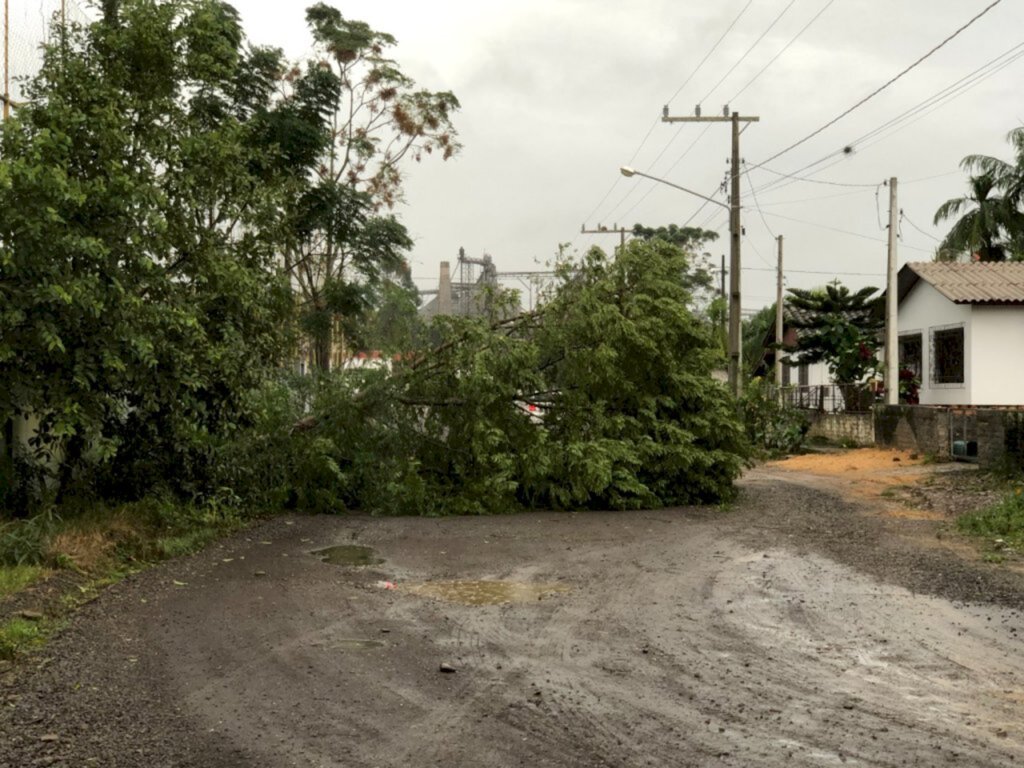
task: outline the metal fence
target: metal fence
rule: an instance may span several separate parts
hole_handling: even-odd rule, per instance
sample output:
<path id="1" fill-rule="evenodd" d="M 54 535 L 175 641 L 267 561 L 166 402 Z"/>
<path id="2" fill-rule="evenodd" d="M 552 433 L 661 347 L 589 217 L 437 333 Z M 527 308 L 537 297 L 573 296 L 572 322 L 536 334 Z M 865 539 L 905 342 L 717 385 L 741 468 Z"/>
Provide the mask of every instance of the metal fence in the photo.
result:
<path id="1" fill-rule="evenodd" d="M 877 399 L 876 393 L 868 386 L 857 384 L 846 385 L 832 384 L 827 385 L 792 386 L 783 387 L 782 392 L 783 401 L 788 405 L 799 409 L 827 413 L 869 413 Z"/>

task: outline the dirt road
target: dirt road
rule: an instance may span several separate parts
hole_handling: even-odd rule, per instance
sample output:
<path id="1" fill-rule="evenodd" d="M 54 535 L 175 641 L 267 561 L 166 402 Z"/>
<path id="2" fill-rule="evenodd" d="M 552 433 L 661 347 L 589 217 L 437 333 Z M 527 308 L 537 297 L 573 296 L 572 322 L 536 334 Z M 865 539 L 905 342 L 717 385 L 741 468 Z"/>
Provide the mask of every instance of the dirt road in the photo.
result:
<path id="1" fill-rule="evenodd" d="M 275 520 L 193 558 L 156 568 L 117 586 L 86 608 L 39 662 L 10 676 L 0 694 L 0 766 L 645 766 L 1009 766 L 1024 761 L 1024 580 L 1014 572 L 965 559 L 936 539 L 935 516 L 895 513 L 851 481 L 769 466 L 749 472 L 734 508 L 463 519 L 300 518 Z M 323 562 L 311 551 L 334 545 L 369 547 L 341 552 L 384 561 L 356 567 Z"/>

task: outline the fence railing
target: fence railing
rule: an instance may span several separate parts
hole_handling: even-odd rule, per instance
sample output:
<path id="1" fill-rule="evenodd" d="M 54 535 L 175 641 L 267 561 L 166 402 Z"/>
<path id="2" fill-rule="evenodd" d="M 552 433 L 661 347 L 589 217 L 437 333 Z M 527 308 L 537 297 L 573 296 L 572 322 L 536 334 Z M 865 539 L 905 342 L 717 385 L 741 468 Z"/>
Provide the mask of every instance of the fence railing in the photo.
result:
<path id="1" fill-rule="evenodd" d="M 860 384 L 843 385 L 837 384 L 828 385 L 788 386 L 782 388 L 783 402 L 792 407 L 824 413 L 869 413 L 876 400 L 876 394 L 870 387 Z"/>

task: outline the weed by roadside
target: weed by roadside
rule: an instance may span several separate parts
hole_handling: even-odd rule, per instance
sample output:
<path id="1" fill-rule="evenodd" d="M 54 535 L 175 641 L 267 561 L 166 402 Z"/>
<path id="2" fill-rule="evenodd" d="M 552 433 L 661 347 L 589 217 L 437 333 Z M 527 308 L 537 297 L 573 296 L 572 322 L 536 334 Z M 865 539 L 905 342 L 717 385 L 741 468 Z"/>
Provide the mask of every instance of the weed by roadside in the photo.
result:
<path id="1" fill-rule="evenodd" d="M 1001 562 L 1007 554 L 1012 554 L 1024 548 L 1024 494 L 1021 487 L 1017 486 L 998 501 L 978 511 L 960 516 L 957 521 L 958 530 L 968 534 L 986 539 L 988 543 L 989 555 L 986 559 L 995 562 Z"/>
<path id="2" fill-rule="evenodd" d="M 40 646 L 78 606 L 95 598 L 103 588 L 152 563 L 196 552 L 208 543 L 244 526 L 253 515 L 245 515 L 235 500 L 223 496 L 202 504 L 184 504 L 157 496 L 117 507 L 98 506 L 70 511 L 65 520 L 52 513 L 0 523 L 0 659 L 10 659 Z M 25 619 L 26 608 L 33 618 Z"/>

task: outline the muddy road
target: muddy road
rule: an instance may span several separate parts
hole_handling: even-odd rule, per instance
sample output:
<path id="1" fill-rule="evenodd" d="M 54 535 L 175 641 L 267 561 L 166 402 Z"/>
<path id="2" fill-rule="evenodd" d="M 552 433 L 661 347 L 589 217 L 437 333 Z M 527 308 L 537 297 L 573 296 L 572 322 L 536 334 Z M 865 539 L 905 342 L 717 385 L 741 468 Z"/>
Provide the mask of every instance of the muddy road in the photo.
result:
<path id="1" fill-rule="evenodd" d="M 1024 579 L 1013 571 L 977 562 L 943 543 L 935 515 L 900 514 L 830 478 L 764 467 L 746 475 L 740 501 L 732 509 L 679 509 L 632 513 L 551 514 L 479 519 L 300 518 L 275 520 L 186 560 L 156 568 L 122 583 L 88 606 L 43 657 L 7 675 L 0 696 L 0 766 L 651 766 L 1012 766 L 1024 761 Z M 371 548 L 338 550 L 342 558 L 369 554 L 370 565 L 328 563 L 310 552 L 332 546 Z"/>

